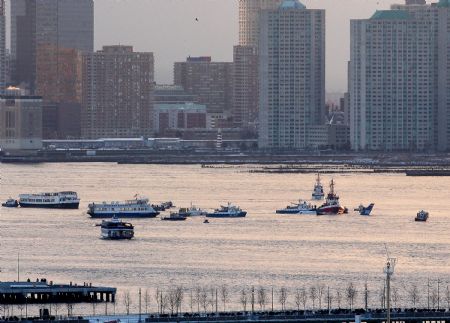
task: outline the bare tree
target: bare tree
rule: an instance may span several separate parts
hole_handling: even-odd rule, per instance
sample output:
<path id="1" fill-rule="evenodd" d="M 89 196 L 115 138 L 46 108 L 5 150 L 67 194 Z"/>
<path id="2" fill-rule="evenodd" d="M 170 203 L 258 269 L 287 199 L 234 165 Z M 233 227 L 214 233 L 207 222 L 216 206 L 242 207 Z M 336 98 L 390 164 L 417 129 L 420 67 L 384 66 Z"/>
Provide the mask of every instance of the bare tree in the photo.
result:
<path id="1" fill-rule="evenodd" d="M 217 294 L 214 293 L 216 292 L 215 288 L 211 287 L 209 291 L 210 292 L 209 295 L 210 295 L 209 299 L 209 303 L 211 307 L 211 313 L 215 312 L 214 311 L 214 305 L 218 303 L 216 302 L 217 298 Z"/>
<path id="2" fill-rule="evenodd" d="M 309 290 L 309 295 L 312 301 L 313 305 L 313 311 L 315 308 L 315 301 L 317 298 L 317 296 L 318 292 L 316 287 L 315 286 L 311 286 Z"/>
<path id="3" fill-rule="evenodd" d="M 306 311 L 306 307 L 308 298 L 307 292 L 305 287 L 302 287 L 300 291 L 300 296 L 304 311 L 305 309 Z"/>
<path id="4" fill-rule="evenodd" d="M 150 294 L 148 289 L 145 289 L 144 294 L 145 313 L 148 314 L 148 310 L 151 300 Z"/>
<path id="5" fill-rule="evenodd" d="M 169 296 L 166 292 L 163 297 L 163 293 L 162 290 L 160 294 L 161 308 L 161 313 L 164 314 L 169 305 Z"/>
<path id="6" fill-rule="evenodd" d="M 333 296 L 330 292 L 329 286 L 327 290 L 327 294 L 326 296 L 328 309 L 329 313 L 332 308 Z"/>
<path id="7" fill-rule="evenodd" d="M 300 306 L 302 302 L 301 297 L 301 293 L 299 289 L 297 288 L 295 291 L 294 297 L 295 301 L 295 303 L 297 306 L 297 310 L 300 311 Z"/>
<path id="8" fill-rule="evenodd" d="M 399 291 L 397 287 L 393 287 L 391 288 L 392 292 L 391 297 L 394 304 L 394 307 L 398 308 L 398 303 L 401 300 Z"/>
<path id="9" fill-rule="evenodd" d="M 248 297 L 246 290 L 243 288 L 241 291 L 240 295 L 240 299 L 239 299 L 241 304 L 243 308 L 244 313 L 245 312 L 247 311 L 247 307 Z"/>
<path id="10" fill-rule="evenodd" d="M 322 307 L 322 298 L 324 293 L 325 287 L 323 284 L 318 284 L 317 289 L 317 293 L 319 305 L 319 309 L 323 308 Z"/>
<path id="11" fill-rule="evenodd" d="M 265 310 L 265 306 L 267 302 L 267 293 L 264 287 L 260 286 L 262 287 L 259 287 L 257 295 L 257 301 L 259 305 L 261 310 Z"/>
<path id="12" fill-rule="evenodd" d="M 368 308 L 369 294 L 368 284 L 367 279 L 364 284 L 364 299 L 365 309 L 367 312 Z"/>
<path id="13" fill-rule="evenodd" d="M 22 320 L 23 315 L 23 311 L 25 307 L 23 304 L 21 304 L 17 305 L 17 306 L 20 312 L 20 317 Z M 57 308 L 55 303 L 55 306 L 56 316 L 58 315 L 57 312 Z"/>
<path id="14" fill-rule="evenodd" d="M 288 291 L 286 287 L 282 287 L 280 288 L 279 297 L 279 301 L 281 305 L 281 307 L 283 311 L 286 310 L 286 304 L 288 296 Z"/>
<path id="15" fill-rule="evenodd" d="M 162 310 L 161 311 L 162 306 L 161 301 L 162 296 L 160 295 L 161 293 L 159 288 L 157 286 L 155 293 L 155 300 L 157 304 L 158 309 L 157 312 L 161 314 Z"/>
<path id="16" fill-rule="evenodd" d="M 355 298 L 357 294 L 357 291 L 353 283 L 354 282 L 350 282 L 347 287 L 346 290 L 346 297 L 348 301 L 351 310 L 352 308 L 353 310 L 353 306 Z"/>
<path id="17" fill-rule="evenodd" d="M 381 286 L 378 292 L 378 295 L 380 303 L 380 306 L 383 310 L 385 308 L 386 300 L 386 296 L 385 285 Z"/>
<path id="18" fill-rule="evenodd" d="M 204 287 L 201 291 L 200 296 L 200 302 L 205 314 L 207 311 L 207 310 L 209 303 L 208 294 L 208 290 L 205 288 Z"/>
<path id="19" fill-rule="evenodd" d="M 436 305 L 438 301 L 438 297 L 436 289 L 433 288 L 430 299 L 431 300 L 432 308 L 435 309 L 436 307 Z"/>
<path id="20" fill-rule="evenodd" d="M 416 284 L 413 284 L 408 291 L 408 294 L 411 302 L 414 308 L 415 306 L 416 308 L 416 304 L 419 300 L 419 292 Z"/>
<path id="21" fill-rule="evenodd" d="M 255 301 L 255 289 L 253 285 L 251 288 L 251 294 L 250 299 L 252 312 L 254 311 Z"/>
<path id="22" fill-rule="evenodd" d="M 229 298 L 229 293 L 228 288 L 224 283 L 221 287 L 220 292 L 221 300 L 223 304 L 223 310 L 225 313 L 226 309 L 226 303 L 228 302 Z"/>
<path id="23" fill-rule="evenodd" d="M 450 289 L 448 285 L 447 284 L 445 297 L 446 299 L 447 304 L 447 308 L 450 312 Z"/>
<path id="24" fill-rule="evenodd" d="M 342 298 L 342 293 L 340 289 L 338 288 L 336 291 L 336 299 L 338 303 L 338 307 L 340 310 L 341 306 Z"/>
<path id="25" fill-rule="evenodd" d="M 174 314 L 177 305 L 176 298 L 176 290 L 175 288 L 171 288 L 168 292 L 169 308 L 172 315 Z"/>
<path id="26" fill-rule="evenodd" d="M 126 314 L 129 315 L 130 313 L 130 307 L 132 303 L 131 295 L 130 294 L 130 290 L 129 292 L 128 290 L 123 292 L 123 298 L 122 300 L 126 310 Z"/>
<path id="27" fill-rule="evenodd" d="M 184 292 L 183 287 L 180 286 L 176 288 L 176 311 L 177 313 L 181 313 L 182 309 L 182 303 L 184 299 Z"/>
<path id="28" fill-rule="evenodd" d="M 195 290 L 195 300 L 197 304 L 197 312 L 199 315 L 200 311 L 201 298 L 202 292 L 202 290 L 198 285 Z"/>

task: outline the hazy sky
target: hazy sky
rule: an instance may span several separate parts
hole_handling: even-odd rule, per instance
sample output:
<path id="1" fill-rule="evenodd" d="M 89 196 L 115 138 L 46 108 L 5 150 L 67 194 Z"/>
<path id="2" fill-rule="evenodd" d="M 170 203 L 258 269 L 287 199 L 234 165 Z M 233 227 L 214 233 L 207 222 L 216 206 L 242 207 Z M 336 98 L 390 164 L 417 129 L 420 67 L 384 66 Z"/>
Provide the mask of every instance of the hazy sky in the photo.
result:
<path id="1" fill-rule="evenodd" d="M 238 0 L 95 0 L 95 43 L 98 50 L 102 45 L 119 44 L 133 45 L 137 51 L 153 51 L 155 55 L 155 70 L 157 83 L 171 83 L 173 62 L 183 60 L 186 56 L 211 55 L 215 61 L 232 61 L 232 46 L 238 43 Z M 327 92 L 340 92 L 346 90 L 347 78 L 347 62 L 349 58 L 349 20 L 355 18 L 369 18 L 376 9 L 388 9 L 391 3 L 403 3 L 403 0 L 302 0 L 308 8 L 319 8 L 326 9 L 327 29 L 327 57 L 326 61 L 327 79 Z M 194 21 L 197 16 L 200 22 Z"/>

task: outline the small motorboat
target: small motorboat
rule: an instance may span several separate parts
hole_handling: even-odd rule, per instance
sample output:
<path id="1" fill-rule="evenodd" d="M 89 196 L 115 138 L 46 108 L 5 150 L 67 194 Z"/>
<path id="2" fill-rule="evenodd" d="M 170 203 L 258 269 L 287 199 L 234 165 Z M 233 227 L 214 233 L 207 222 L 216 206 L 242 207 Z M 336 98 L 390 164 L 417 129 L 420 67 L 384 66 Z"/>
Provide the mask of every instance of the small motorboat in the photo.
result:
<path id="1" fill-rule="evenodd" d="M 187 217 L 175 212 L 171 212 L 169 216 L 162 217 L 161 220 L 166 221 L 183 221 L 187 219 Z"/>
<path id="2" fill-rule="evenodd" d="M 206 219 L 202 222 L 205 224 L 209 224 L 210 223 L 208 219 Z"/>
<path id="3" fill-rule="evenodd" d="M 360 214 L 361 215 L 366 216 L 370 216 L 372 209 L 373 211 L 374 203 L 371 203 L 370 205 L 366 207 L 363 204 L 359 205 L 359 207 L 354 209 L 354 210 L 359 212 Z"/>
<path id="4" fill-rule="evenodd" d="M 14 208 L 19 206 L 19 202 L 17 200 L 10 198 L 6 201 L 7 202 L 2 203 L 2 207 Z"/>
<path id="5" fill-rule="evenodd" d="M 423 222 L 427 221 L 428 217 L 429 217 L 429 213 L 423 210 L 422 210 L 418 212 L 415 218 L 415 221 L 419 222 Z"/>

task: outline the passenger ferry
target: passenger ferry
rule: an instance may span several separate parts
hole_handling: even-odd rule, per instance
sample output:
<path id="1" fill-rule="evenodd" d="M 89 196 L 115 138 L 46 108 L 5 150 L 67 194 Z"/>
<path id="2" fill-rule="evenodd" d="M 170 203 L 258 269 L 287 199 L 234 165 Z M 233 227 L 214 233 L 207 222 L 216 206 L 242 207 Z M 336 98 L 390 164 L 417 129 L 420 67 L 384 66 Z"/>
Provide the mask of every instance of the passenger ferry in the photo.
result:
<path id="1" fill-rule="evenodd" d="M 104 239 L 118 240 L 127 239 L 132 239 L 134 236 L 134 226 L 130 223 L 123 222 L 116 217 L 114 217 L 110 220 L 103 220 L 101 224 L 101 238 Z"/>
<path id="2" fill-rule="evenodd" d="M 242 210 L 240 207 L 232 205 L 231 203 L 228 203 L 227 206 L 222 206 L 218 209 L 214 210 L 214 212 L 210 213 L 207 214 L 206 217 L 213 218 L 239 218 L 247 216 L 247 212 Z"/>
<path id="3" fill-rule="evenodd" d="M 19 195 L 19 206 L 26 208 L 49 208 L 72 209 L 78 209 L 80 201 L 78 197 L 76 192 L 68 191 L 63 192 L 48 193 L 30 194 L 23 194 Z"/>
<path id="4" fill-rule="evenodd" d="M 149 203 L 149 199 L 144 197 L 137 197 L 136 195 L 135 199 L 123 201 L 121 202 L 117 201 L 96 203 L 92 203 L 88 205 L 88 209 L 87 213 L 93 218 L 109 218 L 115 216 L 123 218 L 152 218 L 157 216 L 160 212 L 155 211 Z"/>
<path id="5" fill-rule="evenodd" d="M 324 198 L 324 194 L 323 187 L 320 180 L 320 175 L 318 172 L 317 176 L 316 183 L 315 183 L 312 195 L 312 199 L 315 200 L 321 200 Z"/>
<path id="6" fill-rule="evenodd" d="M 277 214 L 298 214 L 313 215 L 317 215 L 317 210 L 316 206 L 306 202 L 306 201 L 299 200 L 299 203 L 293 203 L 293 205 L 288 205 L 285 209 L 281 209 L 276 211 Z"/>
<path id="7" fill-rule="evenodd" d="M 317 209 L 317 214 L 320 215 L 335 215 L 339 214 L 348 213 L 348 210 L 340 205 L 339 198 L 339 196 L 335 193 L 334 188 L 335 185 L 334 180 L 331 180 L 330 185 L 330 190 L 328 194 L 327 195 L 325 203 Z"/>

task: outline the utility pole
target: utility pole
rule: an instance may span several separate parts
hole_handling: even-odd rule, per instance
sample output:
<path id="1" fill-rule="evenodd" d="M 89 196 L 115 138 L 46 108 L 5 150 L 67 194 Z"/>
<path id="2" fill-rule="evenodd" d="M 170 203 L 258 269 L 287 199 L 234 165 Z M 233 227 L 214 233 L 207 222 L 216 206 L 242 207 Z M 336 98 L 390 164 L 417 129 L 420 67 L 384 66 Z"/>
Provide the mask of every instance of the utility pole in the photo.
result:
<path id="1" fill-rule="evenodd" d="M 271 298 L 272 302 L 271 307 L 272 313 L 274 310 L 274 289 L 272 285 L 272 289 L 271 293 L 272 291 Z"/>
<path id="2" fill-rule="evenodd" d="M 440 280 L 438 277 L 437 284 L 437 304 L 438 302 L 437 307 L 439 311 L 440 308 Z"/>
<path id="3" fill-rule="evenodd" d="M 141 322 L 141 311 L 142 313 L 141 308 L 141 288 L 139 288 L 139 322 Z"/>
<path id="4" fill-rule="evenodd" d="M 216 317 L 218 314 L 218 292 L 216 287 L 215 292 L 215 307 Z"/>
<path id="5" fill-rule="evenodd" d="M 384 272 L 386 275 L 386 294 L 387 314 L 387 319 L 386 323 L 391 323 L 391 319 L 390 296 L 391 296 L 390 291 L 390 283 L 391 277 L 394 273 L 394 269 L 396 264 L 396 259 L 394 258 L 390 258 L 387 249 L 386 245 L 385 245 L 387 257 L 386 267 L 384 268 Z"/>
<path id="6" fill-rule="evenodd" d="M 330 314 L 330 312 L 331 308 L 330 310 L 331 305 L 330 302 L 331 304 L 330 293 L 330 289 L 328 285 L 327 292 L 327 296 L 328 310 L 328 314 Z"/>
<path id="7" fill-rule="evenodd" d="M 251 295 L 252 299 L 251 298 L 252 306 L 252 315 L 254 312 L 254 305 L 255 299 L 254 295 L 255 297 L 254 293 L 255 291 L 253 285 L 252 288 L 252 297 Z"/>

